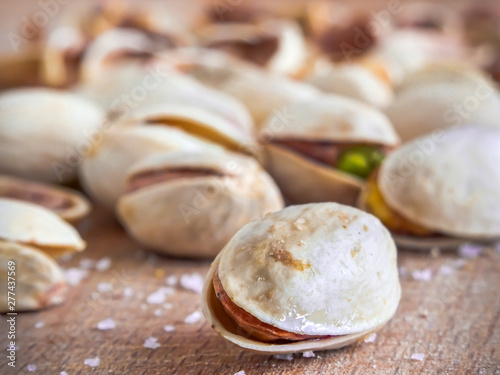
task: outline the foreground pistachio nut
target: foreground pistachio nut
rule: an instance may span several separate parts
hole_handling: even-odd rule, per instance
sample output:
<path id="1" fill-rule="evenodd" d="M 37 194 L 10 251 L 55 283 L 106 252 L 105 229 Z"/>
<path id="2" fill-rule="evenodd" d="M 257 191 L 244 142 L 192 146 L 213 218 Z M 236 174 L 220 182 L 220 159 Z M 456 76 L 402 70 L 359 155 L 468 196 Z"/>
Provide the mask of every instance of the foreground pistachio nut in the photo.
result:
<path id="1" fill-rule="evenodd" d="M 191 151 L 198 151 L 207 149 L 214 150 L 221 149 L 216 145 L 195 137 L 180 129 L 153 123 L 140 123 L 133 126 L 118 124 L 114 125 L 112 129 L 106 133 L 103 139 L 93 152 L 84 159 L 79 170 L 80 179 L 85 190 L 92 198 L 109 208 L 113 210 L 116 202 L 125 188 L 126 174 L 131 165 L 146 156 L 163 152 L 180 150 Z"/>
<path id="2" fill-rule="evenodd" d="M 446 130 L 438 136 L 428 135 L 406 144 L 392 153 L 386 158 L 377 174 L 373 175 L 360 199 L 360 207 L 380 218 L 393 234 L 398 244 L 407 247 L 422 249 L 454 247 L 468 239 L 487 242 L 500 238 L 500 170 L 498 166 L 500 162 L 500 129 L 469 125 Z"/>
<path id="3" fill-rule="evenodd" d="M 52 211 L 65 220 L 71 223 L 76 223 L 90 212 L 91 206 L 89 202 L 83 195 L 76 191 L 68 188 L 58 187 L 34 182 L 27 180 L 4 175 L 0 175 L 0 197 L 5 198 L 11 198 L 36 204 L 44 207 Z"/>
<path id="4" fill-rule="evenodd" d="M 76 176 L 77 167 L 81 159 L 81 155 L 92 147 L 93 134 L 98 131 L 104 120 L 104 112 L 93 104 L 71 93 L 44 88 L 34 88 L 32 89 L 16 89 L 3 92 L 0 96 L 0 173 L 8 174 L 44 182 L 65 182 L 73 180 Z"/>
<path id="5" fill-rule="evenodd" d="M 283 203 L 280 192 L 270 177 L 254 159 L 243 155 L 227 152 L 208 152 L 196 153 L 176 152 L 172 153 L 153 155 L 138 162 L 130 169 L 125 190 L 117 205 L 117 214 L 129 234 L 143 245 L 159 252 L 175 256 L 203 258 L 214 257 L 237 230 L 250 221 L 258 218 L 267 213 L 282 209 Z"/>
<path id="6" fill-rule="evenodd" d="M 399 303 L 401 292 L 396 261 L 397 253 L 395 245 L 387 229 L 374 217 L 355 208 L 332 203 L 320 203 L 288 207 L 247 224 L 234 235 L 211 265 L 202 294 L 202 309 L 209 323 L 224 338 L 246 349 L 267 353 L 286 353 L 339 348 L 354 342 L 379 329 L 394 315 Z"/>
<path id="7" fill-rule="evenodd" d="M 409 77 L 404 81 L 393 102 L 385 111 L 396 131 L 403 141 L 410 141 L 420 136 L 445 129 L 457 125 L 472 124 L 498 126 L 498 119 L 500 115 L 500 94 L 481 72 L 464 67 L 449 65 L 431 67 L 415 73 L 415 78 Z"/>
<path id="8" fill-rule="evenodd" d="M 0 298 L 0 312 L 4 313 L 9 312 L 14 312 L 36 310 L 44 308 L 61 303 L 64 299 L 66 287 L 63 273 L 55 261 L 43 252 L 36 248 L 28 245 L 0 240 L 0 283 L 5 286 L 5 291 Z M 14 286 L 14 284 L 8 282 L 14 279 L 15 280 L 15 288 L 9 288 L 9 286 Z M 9 273 L 16 276 L 9 279 L 8 277 Z M 10 300 L 7 291 L 12 291 Z"/>
<path id="9" fill-rule="evenodd" d="M 65 253 L 75 252 L 84 250 L 86 244 L 75 229 L 50 210 L 38 205 L 8 198 L 0 198 L 0 240 L 30 246 L 42 251 L 53 257 L 57 257 Z"/>
<path id="10" fill-rule="evenodd" d="M 271 72 L 283 74 L 293 74 L 298 72 L 304 63 L 307 55 L 305 40 L 300 27 L 291 20 L 264 19 L 253 23 L 244 23 L 236 22 L 212 24 L 200 30 L 200 44 L 204 47 L 220 50 L 252 63 Z"/>
<path id="11" fill-rule="evenodd" d="M 398 144 L 398 138 L 387 118 L 378 110 L 351 99 L 331 94 L 319 97 L 313 100 L 300 101 L 289 104 L 268 119 L 261 130 L 259 137 L 266 151 L 265 164 L 266 168 L 275 179 L 284 196 L 294 203 L 304 203 L 330 201 L 354 205 L 364 183 L 364 179 L 380 162 L 388 151 Z"/>

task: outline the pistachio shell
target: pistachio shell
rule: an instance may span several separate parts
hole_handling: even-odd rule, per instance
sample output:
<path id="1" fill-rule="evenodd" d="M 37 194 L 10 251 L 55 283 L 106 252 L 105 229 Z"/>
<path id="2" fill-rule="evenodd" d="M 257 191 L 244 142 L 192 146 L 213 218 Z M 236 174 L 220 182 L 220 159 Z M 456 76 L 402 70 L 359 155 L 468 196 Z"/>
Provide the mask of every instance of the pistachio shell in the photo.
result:
<path id="1" fill-rule="evenodd" d="M 390 86 L 380 78 L 363 66 L 355 64 L 344 65 L 325 67 L 321 69 L 317 69 L 315 73 L 308 77 L 306 81 L 323 91 L 340 95 L 352 98 L 380 108 L 385 107 L 392 101 L 392 92 Z"/>
<path id="2" fill-rule="evenodd" d="M 285 107 L 275 115 L 268 118 L 261 131 L 259 138 L 265 142 L 266 157 L 264 162 L 267 169 L 276 181 L 284 196 L 295 203 L 303 203 L 327 201 L 335 201 L 346 204 L 354 205 L 363 184 L 362 180 L 308 158 L 295 151 L 272 143 L 275 140 L 288 139 L 305 141 L 363 143 L 391 146 L 398 144 L 398 138 L 386 117 L 380 112 L 372 108 L 348 98 L 334 95 L 325 95 L 312 100 L 294 102 Z"/>
<path id="3" fill-rule="evenodd" d="M 9 174 L 45 182 L 63 182 L 73 180 L 76 176 L 76 167 L 81 160 L 82 149 L 87 150 L 94 134 L 104 122 L 104 113 L 93 104 L 73 94 L 49 89 L 39 88 L 35 89 L 20 89 L 5 91 L 0 95 L 0 173 Z"/>
<path id="4" fill-rule="evenodd" d="M 433 135 L 425 136 L 407 144 L 390 154 L 381 166 L 378 178 L 378 186 L 387 205 L 408 220 L 425 228 L 453 237 L 486 240 L 493 240 L 500 237 L 500 160 L 500 129 L 470 125 L 445 130 L 437 139 Z"/>
<path id="5" fill-rule="evenodd" d="M 240 55 L 236 50 L 235 55 L 252 62 L 271 72 L 283 74 L 293 74 L 299 71 L 305 61 L 307 55 L 304 37 L 300 28 L 295 22 L 288 20 L 265 19 L 253 24 L 249 23 L 226 23 L 212 24 L 200 30 L 201 45 L 205 47 L 219 48 L 219 45 L 224 51 L 227 46 L 231 54 L 231 44 L 236 45 L 247 45 L 249 49 L 256 46 L 260 41 L 269 40 L 275 40 L 275 45 L 266 52 L 264 46 L 254 53 L 262 55 L 267 52 L 267 56 L 251 56 L 249 51 Z"/>
<path id="6" fill-rule="evenodd" d="M 282 353 L 339 348 L 356 341 L 377 330 L 393 316 L 398 306 L 401 294 L 396 261 L 396 248 L 388 232 L 375 217 L 353 208 L 332 203 L 322 203 L 289 207 L 248 224 L 235 234 L 215 260 L 210 268 L 202 295 L 203 312 L 214 329 L 225 338 L 242 347 L 259 352 Z M 214 292 L 212 279 L 216 271 L 227 294 L 235 304 L 262 322 L 282 330 L 299 334 L 334 336 L 323 339 L 271 344 L 258 341 L 239 329 L 224 311 Z"/>
<path id="7" fill-rule="evenodd" d="M 251 65 L 240 62 L 216 51 L 192 48 L 183 48 L 168 53 L 164 57 L 172 66 L 176 67 L 199 80 L 204 84 L 233 96 L 246 105 L 258 128 L 263 121 L 277 109 L 292 101 L 303 99 L 312 98 L 319 94 L 318 90 L 311 86 L 283 76 L 269 74 Z"/>
<path id="8" fill-rule="evenodd" d="M 93 153 L 83 160 L 79 172 L 85 191 L 92 197 L 110 209 L 114 209 L 114 206 L 120 195 L 124 191 L 127 170 L 134 163 L 144 157 L 156 153 L 179 150 L 194 151 L 206 149 L 220 149 L 214 144 L 206 142 L 177 128 L 151 124 L 147 125 L 123 126 L 116 124 L 110 131 L 106 133 L 102 141 Z"/>
<path id="9" fill-rule="evenodd" d="M 70 225 L 57 216 L 56 214 L 45 208 L 34 204 L 6 198 L 0 198 L 0 211 L 2 214 L 0 217 L 0 239 L 6 241 L 29 245 L 40 249 L 52 256 L 57 256 L 67 252 L 81 251 L 85 248 L 86 244 L 80 237 L 77 231 Z"/>
<path id="10" fill-rule="evenodd" d="M 33 247 L 21 244 L 10 242 L 0 240 L 0 283 L 5 286 L 5 290 L 0 298 L 0 312 L 4 313 L 16 311 L 16 312 L 42 309 L 60 303 L 64 300 L 64 295 L 66 288 L 63 273 L 55 261 L 43 252 Z M 10 301 L 15 301 L 15 305 L 9 304 L 8 285 L 8 281 L 15 280 L 15 289 L 13 289 Z M 12 278 L 8 279 L 10 261 L 15 262 L 15 269 Z M 10 309 L 15 306 L 15 310 Z"/>
<path id="11" fill-rule="evenodd" d="M 166 154 L 159 154 L 141 160 L 129 170 L 129 189 L 134 177 L 146 173 L 154 174 L 158 171 L 171 171 L 188 170 L 196 175 L 189 177 L 180 176 L 125 192 L 121 197 L 117 205 L 117 215 L 131 236 L 147 247 L 170 255 L 201 258 L 215 256 L 236 231 L 245 224 L 265 214 L 282 208 L 283 204 L 281 196 L 275 184 L 254 159 L 242 155 L 230 153 L 193 153 L 178 152 Z M 196 176 L 197 171 L 202 174 Z"/>
<path id="12" fill-rule="evenodd" d="M 63 219 L 69 222 L 74 223 L 87 216 L 91 209 L 90 204 L 86 198 L 78 192 L 68 188 L 58 187 L 43 184 L 7 176 L 0 175 L 0 197 L 13 198 L 41 205 L 51 210 Z M 55 199 L 56 206 L 53 205 Z"/>

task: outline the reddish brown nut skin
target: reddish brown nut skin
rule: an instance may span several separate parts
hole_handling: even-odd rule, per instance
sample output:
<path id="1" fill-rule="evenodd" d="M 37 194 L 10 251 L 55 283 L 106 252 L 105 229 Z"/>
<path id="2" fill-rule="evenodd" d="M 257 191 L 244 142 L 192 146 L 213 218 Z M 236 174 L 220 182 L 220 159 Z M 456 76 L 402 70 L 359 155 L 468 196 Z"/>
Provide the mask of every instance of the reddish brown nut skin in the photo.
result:
<path id="1" fill-rule="evenodd" d="M 328 338 L 333 336 L 322 336 L 302 335 L 282 330 L 259 320 L 232 302 L 230 298 L 225 291 L 222 285 L 217 272 L 213 276 L 213 285 L 217 297 L 223 306 L 226 312 L 238 325 L 241 329 L 249 334 L 253 337 L 261 341 L 270 343 L 284 340 L 291 341 L 297 341 Z"/>

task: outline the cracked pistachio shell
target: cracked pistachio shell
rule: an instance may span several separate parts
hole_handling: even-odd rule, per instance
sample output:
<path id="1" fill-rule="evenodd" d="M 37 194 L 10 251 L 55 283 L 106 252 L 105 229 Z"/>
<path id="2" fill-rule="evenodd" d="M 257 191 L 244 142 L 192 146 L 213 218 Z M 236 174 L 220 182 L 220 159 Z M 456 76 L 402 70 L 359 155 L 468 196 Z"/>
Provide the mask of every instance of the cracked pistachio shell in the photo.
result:
<path id="1" fill-rule="evenodd" d="M 430 135 L 408 143 L 387 156 L 380 169 L 378 177 L 378 185 L 384 200 L 389 207 L 411 222 L 446 236 L 443 240 L 449 242 L 454 239 L 493 240 L 500 238 L 500 152 L 500 129 L 470 125 L 445 130 L 438 138 Z M 432 244 L 428 238 L 422 238 L 423 244 Z"/>
<path id="2" fill-rule="evenodd" d="M 83 160 L 79 170 L 80 179 L 86 192 L 94 199 L 110 209 L 114 209 L 115 204 L 124 189 L 127 171 L 131 165 L 144 157 L 158 153 L 181 150 L 188 151 L 217 150 L 221 147 L 193 136 L 180 129 L 159 124 L 140 124 L 133 126 L 122 126 L 118 124 L 107 132 L 97 148 Z"/>
<path id="3" fill-rule="evenodd" d="M 140 161 L 130 169 L 128 176 L 129 186 L 134 177 L 143 174 L 156 174 L 164 172 L 192 171 L 204 174 L 196 176 L 177 176 L 129 191 L 122 195 L 117 205 L 117 215 L 129 234 L 144 246 L 163 253 L 177 256 L 203 258 L 214 257 L 237 230 L 250 221 L 258 218 L 267 213 L 282 209 L 283 203 L 280 192 L 270 177 L 253 158 L 228 152 L 220 153 L 177 153 L 156 155 Z"/>
<path id="4" fill-rule="evenodd" d="M 15 262 L 15 307 L 15 311 L 26 311 L 37 310 L 61 303 L 64 299 L 66 287 L 64 276 L 60 268 L 53 259 L 37 248 L 22 244 L 0 240 L 0 283 L 6 287 L 0 298 L 0 312 L 4 313 L 8 312 L 12 312 L 8 303 L 8 291 L 7 287 L 12 279 L 8 279 L 9 267 L 9 261 Z"/>
<path id="5" fill-rule="evenodd" d="M 381 328 L 395 313 L 400 300 L 401 292 L 397 267 L 397 251 L 389 232 L 375 217 L 355 208 L 332 203 L 321 203 L 287 207 L 248 224 L 238 231 L 219 254 L 210 268 L 202 294 L 203 311 L 209 323 L 224 338 L 246 349 L 267 353 L 285 353 L 338 348 L 352 343 Z M 288 343 L 264 343 L 244 333 L 226 313 L 215 294 L 212 279 L 217 271 L 222 286 L 232 302 L 262 322 L 286 331 L 299 334 L 334 336 L 316 340 L 292 341 Z"/>
<path id="6" fill-rule="evenodd" d="M 57 214 L 61 218 L 71 223 L 75 223 L 90 213 L 91 207 L 90 202 L 80 193 L 72 189 L 44 184 L 18 178 L 2 175 L 0 175 L 0 197 L 16 199 L 40 205 L 45 207 Z"/>
<path id="7" fill-rule="evenodd" d="M 386 116 L 378 110 L 352 99 L 330 94 L 311 100 L 298 101 L 285 106 L 283 110 L 269 117 L 261 130 L 259 139 L 265 140 L 264 146 L 265 156 L 265 167 L 274 178 L 284 195 L 294 203 L 333 201 L 354 206 L 364 183 L 362 179 L 355 177 L 331 167 L 316 162 L 294 151 L 274 143 L 273 140 L 297 140 L 315 142 L 320 142 L 373 144 L 392 147 L 396 146 L 399 140 Z"/>
<path id="8" fill-rule="evenodd" d="M 0 173 L 8 174 L 46 182 L 64 182 L 73 180 L 76 176 L 76 167 L 81 160 L 82 150 L 87 150 L 92 143 L 93 134 L 97 133 L 104 120 L 104 115 L 103 111 L 91 103 L 74 94 L 45 88 L 34 88 L 32 89 L 17 89 L 5 91 L 0 95 Z"/>
<path id="9" fill-rule="evenodd" d="M 86 244 L 75 229 L 50 210 L 34 204 L 6 198 L 0 198 L 0 239 L 6 241 L 28 245 L 39 249 L 52 256 L 56 257 L 65 253 L 85 250 Z"/>

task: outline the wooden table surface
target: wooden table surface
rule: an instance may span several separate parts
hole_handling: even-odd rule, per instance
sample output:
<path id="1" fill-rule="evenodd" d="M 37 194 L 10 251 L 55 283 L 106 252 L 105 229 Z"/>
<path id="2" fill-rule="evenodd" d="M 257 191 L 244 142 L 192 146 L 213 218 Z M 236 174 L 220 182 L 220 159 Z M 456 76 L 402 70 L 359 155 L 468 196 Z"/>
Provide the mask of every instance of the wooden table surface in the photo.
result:
<path id="1" fill-rule="evenodd" d="M 399 264 L 402 275 L 403 296 L 397 314 L 377 335 L 373 342 L 361 342 L 341 350 L 315 353 L 316 357 L 306 358 L 299 354 L 288 360 L 244 351 L 220 338 L 203 319 L 193 324 L 184 323 L 186 316 L 200 308 L 200 295 L 177 285 L 162 305 L 147 303 L 147 296 L 166 285 L 166 276 L 196 273 L 205 276 L 209 261 L 178 260 L 147 253 L 125 235 L 111 214 L 97 208 L 78 228 L 88 243 L 88 250 L 60 263 L 66 269 L 88 267 L 92 260 L 111 257 L 111 267 L 104 271 L 89 269 L 88 277 L 69 289 L 66 301 L 61 305 L 40 312 L 19 314 L 17 325 L 17 365 L 15 369 L 8 367 L 5 352 L 0 357 L 0 374 L 59 374 L 64 370 L 68 375 L 85 374 L 233 374 L 243 370 L 247 375 L 268 374 L 500 374 L 500 252 L 487 248 L 479 257 L 464 259 L 455 254 L 428 254 L 400 251 Z M 103 331 L 97 328 L 97 323 L 111 317 L 116 323 L 116 329 Z M 7 348 L 6 316 L 2 316 L 0 346 Z M 151 336 L 156 337 L 160 346 L 154 350 L 144 347 L 145 340 Z M 85 359 L 99 357 L 100 365 L 94 368 L 84 365 Z M 420 361 L 411 358 L 414 353 L 423 353 L 424 359 Z M 175 331 L 165 332 L 164 325 L 174 325 Z M 425 272 L 430 270 L 433 276 L 427 281 L 418 279 L 426 279 Z M 33 372 L 29 372 L 28 365 L 36 367 Z M 419 275 L 413 271 L 425 270 Z"/>

